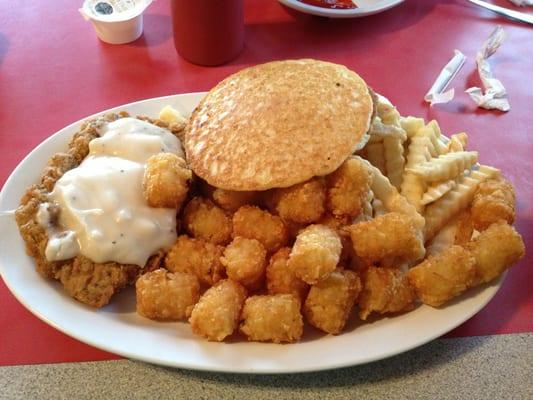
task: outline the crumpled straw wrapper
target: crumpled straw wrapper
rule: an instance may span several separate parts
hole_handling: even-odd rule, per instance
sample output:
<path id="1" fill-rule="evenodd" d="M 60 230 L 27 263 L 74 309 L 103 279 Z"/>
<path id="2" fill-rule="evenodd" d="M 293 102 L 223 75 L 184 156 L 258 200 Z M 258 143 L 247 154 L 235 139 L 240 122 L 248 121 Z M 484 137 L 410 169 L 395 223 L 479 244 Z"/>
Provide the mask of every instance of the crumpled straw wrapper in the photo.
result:
<path id="1" fill-rule="evenodd" d="M 533 4 L 533 0 L 509 0 L 509 1 L 518 6 L 532 6 Z"/>
<path id="2" fill-rule="evenodd" d="M 507 111 L 511 108 L 507 98 L 506 89 L 500 81 L 493 77 L 488 58 L 494 54 L 500 46 L 505 38 L 505 34 L 501 26 L 497 26 L 484 44 L 482 48 L 476 55 L 476 61 L 480 78 L 485 91 L 484 95 L 481 88 L 477 87 L 472 87 L 466 90 L 474 102 L 480 107 L 488 109 L 497 109 L 503 111 Z"/>
<path id="3" fill-rule="evenodd" d="M 424 97 L 425 101 L 430 103 L 432 105 L 437 104 L 446 103 L 452 100 L 454 96 L 454 90 L 453 88 L 445 92 L 444 91 L 453 78 L 454 78 L 464 64 L 466 59 L 466 57 L 458 50 L 454 50 L 455 54 L 454 56 L 446 65 L 442 70 L 434 83 Z"/>

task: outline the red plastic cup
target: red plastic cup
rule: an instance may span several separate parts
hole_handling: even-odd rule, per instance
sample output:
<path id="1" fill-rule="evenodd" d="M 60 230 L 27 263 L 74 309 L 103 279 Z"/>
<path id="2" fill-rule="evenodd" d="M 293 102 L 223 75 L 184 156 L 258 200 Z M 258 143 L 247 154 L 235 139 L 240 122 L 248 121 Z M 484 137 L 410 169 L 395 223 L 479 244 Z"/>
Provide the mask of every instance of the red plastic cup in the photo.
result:
<path id="1" fill-rule="evenodd" d="M 210 66 L 219 65 L 229 61 L 236 57 L 241 52 L 244 41 L 244 23 L 243 0 L 171 0 L 171 7 L 173 23 L 174 41 L 177 52 L 185 59 L 195 64 Z"/>

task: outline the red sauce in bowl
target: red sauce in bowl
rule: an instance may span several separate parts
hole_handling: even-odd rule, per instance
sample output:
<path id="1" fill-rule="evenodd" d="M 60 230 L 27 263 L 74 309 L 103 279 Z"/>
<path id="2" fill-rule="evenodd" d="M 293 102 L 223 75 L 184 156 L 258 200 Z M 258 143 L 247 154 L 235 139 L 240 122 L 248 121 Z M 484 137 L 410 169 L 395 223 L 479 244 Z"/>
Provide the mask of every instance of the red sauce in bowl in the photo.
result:
<path id="1" fill-rule="evenodd" d="M 303 3 L 314 6 L 323 8 L 336 9 L 354 9 L 358 7 L 354 4 L 352 0 L 297 0 Z"/>

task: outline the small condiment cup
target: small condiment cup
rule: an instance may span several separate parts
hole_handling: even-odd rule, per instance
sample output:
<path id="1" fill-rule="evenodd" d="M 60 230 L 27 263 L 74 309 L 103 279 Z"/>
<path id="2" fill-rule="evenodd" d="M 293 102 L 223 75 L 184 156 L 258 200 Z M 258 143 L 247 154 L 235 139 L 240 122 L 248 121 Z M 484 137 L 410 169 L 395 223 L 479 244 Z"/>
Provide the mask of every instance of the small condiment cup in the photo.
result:
<path id="1" fill-rule="evenodd" d="M 151 4 L 152 0 L 85 0 L 79 11 L 84 18 L 91 21 L 98 38 L 104 42 L 112 44 L 122 44 L 131 42 L 140 37 L 143 31 L 143 11 Z"/>

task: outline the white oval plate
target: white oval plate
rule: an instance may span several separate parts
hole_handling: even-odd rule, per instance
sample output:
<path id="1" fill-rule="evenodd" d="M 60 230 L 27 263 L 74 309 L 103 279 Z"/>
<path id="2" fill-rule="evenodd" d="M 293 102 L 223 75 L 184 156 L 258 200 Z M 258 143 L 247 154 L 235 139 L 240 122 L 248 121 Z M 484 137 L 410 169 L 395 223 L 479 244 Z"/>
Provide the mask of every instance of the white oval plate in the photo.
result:
<path id="1" fill-rule="evenodd" d="M 160 323 L 143 318 L 136 314 L 133 287 L 118 294 L 108 306 L 95 310 L 81 304 L 67 296 L 57 282 L 43 279 L 35 270 L 33 260 L 26 255 L 14 218 L 3 215 L 0 219 L 0 272 L 6 284 L 18 300 L 37 317 L 64 333 L 93 346 L 116 354 L 157 364 L 191 369 L 246 373 L 283 373 L 322 370 L 365 363 L 385 358 L 414 348 L 441 336 L 468 319 L 485 306 L 498 290 L 502 281 L 468 292 L 441 310 L 422 305 L 410 313 L 389 318 L 382 318 L 363 325 L 353 320 L 345 333 L 337 336 L 323 335 L 309 327 L 302 341 L 296 344 L 282 345 L 237 341 L 229 343 L 210 343 L 193 335 L 187 323 Z M 23 193 L 30 184 L 35 183 L 50 156 L 66 149 L 68 141 L 82 124 L 78 121 L 57 132 L 37 147 L 21 162 L 8 179 L 0 195 L 0 211 L 12 210 L 16 208 Z M 113 108 L 105 112 L 125 110 L 134 115 L 157 116 L 160 109 L 168 103 L 186 115 L 190 114 L 204 93 L 193 93 L 145 100 Z"/>
<path id="2" fill-rule="evenodd" d="M 352 18 L 368 16 L 385 11 L 402 3 L 405 0 L 354 0 L 358 8 L 352 9 L 331 9 L 310 5 L 297 0 L 279 0 L 279 2 L 290 8 L 297 10 L 301 12 L 313 15 L 334 18 Z"/>

